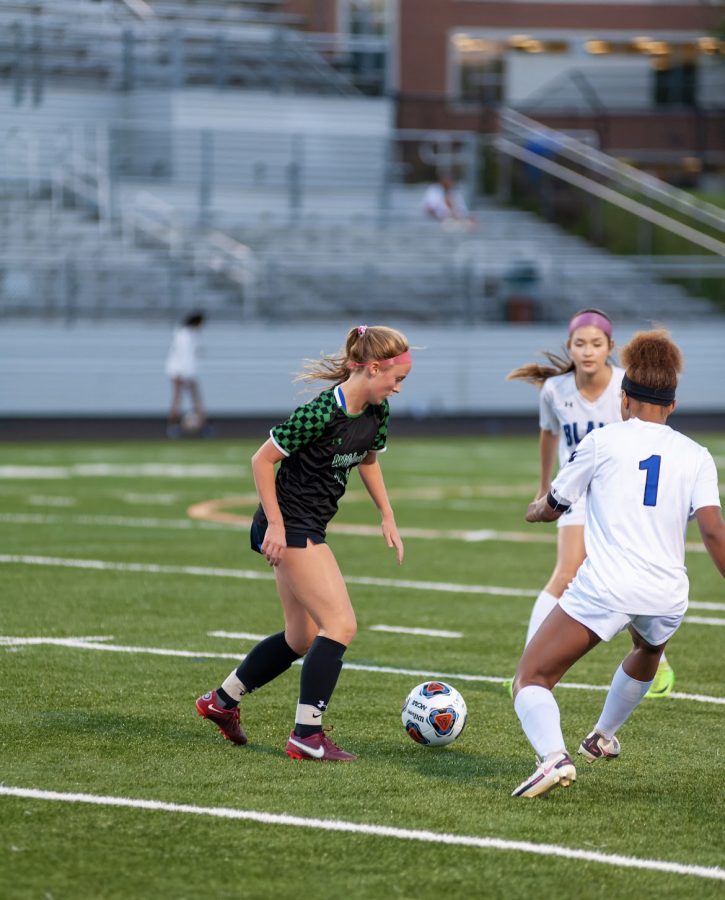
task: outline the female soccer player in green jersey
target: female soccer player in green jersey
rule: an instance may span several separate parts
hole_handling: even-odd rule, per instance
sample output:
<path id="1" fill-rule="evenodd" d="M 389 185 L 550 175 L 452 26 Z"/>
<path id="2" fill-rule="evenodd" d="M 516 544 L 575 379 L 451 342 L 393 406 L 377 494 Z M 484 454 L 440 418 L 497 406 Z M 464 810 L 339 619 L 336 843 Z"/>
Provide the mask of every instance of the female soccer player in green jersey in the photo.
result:
<path id="1" fill-rule="evenodd" d="M 359 467 L 360 477 L 381 515 L 382 536 L 402 564 L 403 547 L 386 490 L 377 454 L 386 448 L 389 411 L 388 398 L 399 392 L 412 364 L 408 342 L 402 333 L 388 327 L 363 325 L 350 330 L 342 353 L 308 364 L 303 380 L 324 379 L 334 385 L 294 411 L 285 422 L 271 429 L 270 437 L 252 457 L 252 468 L 260 503 L 251 527 L 251 546 L 273 567 L 284 617 L 284 630 L 260 641 L 217 690 L 206 693 L 195 702 L 198 713 L 214 723 L 225 738 L 240 746 L 248 741 L 240 726 L 239 703 L 242 697 L 271 681 L 304 656 L 295 724 L 285 748 L 288 756 L 295 759 L 349 761 L 356 757 L 336 746 L 322 729 L 322 719 L 341 671 L 343 654 L 356 633 L 356 618 L 343 577 L 326 539 L 326 528 L 344 494 L 351 468 Z"/>

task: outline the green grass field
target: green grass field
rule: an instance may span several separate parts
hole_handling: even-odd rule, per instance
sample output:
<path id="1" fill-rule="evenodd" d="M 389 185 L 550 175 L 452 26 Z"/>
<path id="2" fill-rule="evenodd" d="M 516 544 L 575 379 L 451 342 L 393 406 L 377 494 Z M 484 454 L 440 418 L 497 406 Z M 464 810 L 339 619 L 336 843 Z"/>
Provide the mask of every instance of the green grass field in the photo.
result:
<path id="1" fill-rule="evenodd" d="M 723 710 L 725 594 L 722 579 L 704 552 L 688 552 L 692 606 L 686 620 L 667 651 L 678 677 L 673 698 L 644 702 L 621 732 L 622 759 L 579 769 L 577 785 L 537 800 L 514 800 L 509 793 L 533 769 L 534 759 L 500 679 L 513 675 L 532 602 L 554 565 L 554 527 L 525 525 L 522 515 L 538 479 L 536 439 L 477 438 L 432 440 L 394 439 L 382 465 L 407 547 L 402 569 L 376 532 L 353 534 L 348 526 L 376 526 L 378 518 L 355 473 L 329 539 L 350 585 L 360 624 L 326 719 L 340 745 L 360 755 L 355 764 L 339 765 L 288 761 L 283 751 L 297 701 L 298 667 L 242 702 L 242 716 L 251 743 L 235 748 L 194 713 L 195 696 L 219 684 L 255 640 L 211 633 L 265 635 L 281 628 L 271 571 L 249 549 L 246 526 L 191 519 L 186 510 L 204 501 L 231 498 L 225 511 L 244 519 L 252 512 L 251 443 L 37 444 L 0 446 L 0 693 L 0 898 L 437 898 L 442 896 L 520 898 L 712 898 L 725 896 Z M 440 751 L 415 745 L 399 721 L 402 701 L 413 684 L 441 674 L 463 693 L 469 708 L 469 725 L 456 743 Z M 578 663 L 558 692 L 565 736 L 572 752 L 596 720 L 612 673 L 629 646 L 622 635 Z M 380 625 L 462 632 L 463 639 L 370 630 Z M 701 438 L 725 471 L 725 435 Z"/>

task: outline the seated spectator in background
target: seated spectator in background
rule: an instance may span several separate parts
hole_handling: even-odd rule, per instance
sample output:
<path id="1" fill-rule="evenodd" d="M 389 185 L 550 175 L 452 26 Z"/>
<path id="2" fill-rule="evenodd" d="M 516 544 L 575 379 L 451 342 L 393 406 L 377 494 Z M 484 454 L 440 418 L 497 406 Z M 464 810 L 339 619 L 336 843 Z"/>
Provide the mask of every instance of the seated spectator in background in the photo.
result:
<path id="1" fill-rule="evenodd" d="M 424 213 L 429 217 L 441 222 L 446 225 L 468 229 L 475 228 L 477 223 L 474 217 L 470 215 L 461 191 L 456 187 L 452 177 L 447 174 L 441 174 L 436 183 L 429 186 L 426 191 L 423 202 Z"/>

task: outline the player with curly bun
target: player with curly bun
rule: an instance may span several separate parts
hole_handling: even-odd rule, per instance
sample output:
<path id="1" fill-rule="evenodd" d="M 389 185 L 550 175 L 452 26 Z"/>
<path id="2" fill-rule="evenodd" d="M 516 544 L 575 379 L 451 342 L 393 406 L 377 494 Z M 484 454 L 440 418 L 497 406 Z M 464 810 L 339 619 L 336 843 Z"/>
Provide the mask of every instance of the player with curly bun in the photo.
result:
<path id="1" fill-rule="evenodd" d="M 251 526 L 251 545 L 274 569 L 285 625 L 284 630 L 259 642 L 219 687 L 196 700 L 197 713 L 213 722 L 225 738 L 240 746 L 248 741 L 240 726 L 239 703 L 244 694 L 253 692 L 286 671 L 294 661 L 304 656 L 295 724 L 285 750 L 294 759 L 349 761 L 356 757 L 336 746 L 322 729 L 322 719 L 340 674 L 343 654 L 356 633 L 355 615 L 342 574 L 326 539 L 326 528 L 344 494 L 351 469 L 358 466 L 362 481 L 382 516 L 382 535 L 402 564 L 404 550 L 384 484 L 378 454 L 386 449 L 390 396 L 398 393 L 413 364 L 406 336 L 389 327 L 364 325 L 351 329 L 341 354 L 309 362 L 301 380 L 330 380 L 334 385 L 294 411 L 287 420 L 271 429 L 270 437 L 252 457 L 252 469 L 260 502 Z"/>
<path id="2" fill-rule="evenodd" d="M 681 352 L 664 330 L 637 333 L 620 354 L 626 369 L 622 382 L 622 421 L 588 433 L 555 478 L 547 495 L 529 504 L 527 522 L 555 521 L 587 491 L 586 526 L 586 557 L 572 583 L 527 645 L 519 663 L 513 686 L 515 709 L 525 733 L 540 758 L 540 767 L 513 792 L 514 796 L 535 797 L 558 785 L 567 786 L 576 779 L 576 770 L 564 744 L 558 706 L 551 691 L 570 667 L 600 642 L 628 628 L 634 645 L 615 673 L 600 716 L 593 730 L 583 739 L 578 751 L 587 762 L 620 756 L 620 745 L 616 734 L 649 689 L 665 646 L 681 623 L 688 604 L 688 579 L 685 564 L 685 534 L 689 517 L 695 516 L 706 549 L 725 578 L 725 524 L 721 514 L 717 470 L 709 451 L 665 424 L 675 407 L 675 392 L 682 365 Z"/>
<path id="3" fill-rule="evenodd" d="M 612 323 L 606 313 L 596 308 L 587 308 L 576 313 L 569 322 L 565 356 L 544 352 L 550 365 L 531 363 L 515 369 L 507 376 L 508 380 L 526 380 L 540 388 L 539 419 L 540 480 L 536 498 L 545 497 L 550 489 L 556 454 L 561 468 L 586 434 L 593 429 L 621 421 L 620 398 L 624 370 L 611 362 L 614 347 Z M 535 602 L 530 617 L 526 640 L 527 644 L 572 581 L 585 557 L 584 531 L 586 498 L 583 494 L 557 522 L 557 556 L 554 570 Z M 672 691 L 674 673 L 664 655 L 648 697 L 665 697 Z M 512 681 L 505 683 L 511 689 Z"/>

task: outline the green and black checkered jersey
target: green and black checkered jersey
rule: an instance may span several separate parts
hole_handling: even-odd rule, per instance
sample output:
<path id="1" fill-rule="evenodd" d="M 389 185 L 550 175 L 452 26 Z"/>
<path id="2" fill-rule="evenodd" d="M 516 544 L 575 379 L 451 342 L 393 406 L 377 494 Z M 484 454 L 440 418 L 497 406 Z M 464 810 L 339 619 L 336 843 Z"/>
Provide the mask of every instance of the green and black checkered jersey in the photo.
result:
<path id="1" fill-rule="evenodd" d="M 362 412 L 354 415 L 347 413 L 342 387 L 338 385 L 321 393 L 314 399 L 296 409 L 287 420 L 271 429 L 270 434 L 273 443 L 286 457 L 280 464 L 276 477 L 277 497 L 287 531 L 318 534 L 324 537 L 327 525 L 337 511 L 339 500 L 345 492 L 350 470 L 364 460 L 369 451 L 385 451 L 389 416 L 389 405 L 386 399 L 381 405 L 370 405 Z"/>

